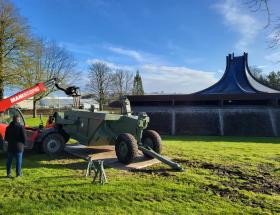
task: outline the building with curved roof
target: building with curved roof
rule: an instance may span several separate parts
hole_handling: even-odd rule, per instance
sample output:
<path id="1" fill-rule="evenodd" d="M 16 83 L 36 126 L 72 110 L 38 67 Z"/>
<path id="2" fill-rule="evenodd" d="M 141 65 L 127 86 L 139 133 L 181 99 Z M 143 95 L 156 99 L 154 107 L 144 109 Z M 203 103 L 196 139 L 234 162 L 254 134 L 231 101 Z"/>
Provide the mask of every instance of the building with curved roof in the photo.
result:
<path id="1" fill-rule="evenodd" d="M 190 94 L 157 95 L 129 96 L 133 111 L 138 112 L 147 112 L 151 119 L 151 123 L 150 127 L 162 133 L 167 134 L 207 135 L 235 135 L 268 136 L 280 136 L 280 91 L 271 88 L 259 82 L 252 74 L 248 65 L 248 54 L 245 53 L 241 56 L 234 56 L 234 54 L 229 54 L 226 58 L 226 67 L 225 72 L 221 79 L 213 85 L 201 91 Z"/>

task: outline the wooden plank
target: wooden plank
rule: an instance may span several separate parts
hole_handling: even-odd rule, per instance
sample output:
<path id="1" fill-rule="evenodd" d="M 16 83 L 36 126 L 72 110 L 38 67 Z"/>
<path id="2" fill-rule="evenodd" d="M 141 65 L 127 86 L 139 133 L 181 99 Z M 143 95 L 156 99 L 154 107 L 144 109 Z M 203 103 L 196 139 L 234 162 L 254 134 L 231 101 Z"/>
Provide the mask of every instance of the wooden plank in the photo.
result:
<path id="1" fill-rule="evenodd" d="M 87 159 L 90 157 L 94 160 L 103 160 L 106 167 L 110 167 L 116 169 L 130 171 L 128 170 L 141 169 L 157 164 L 161 162 L 156 159 L 150 159 L 144 156 L 142 152 L 139 151 L 138 155 L 133 163 L 126 165 L 119 162 L 117 158 L 115 153 L 114 146 L 91 146 L 87 147 L 79 144 L 71 145 L 70 144 L 66 146 L 65 151 L 73 155 L 83 159 Z"/>

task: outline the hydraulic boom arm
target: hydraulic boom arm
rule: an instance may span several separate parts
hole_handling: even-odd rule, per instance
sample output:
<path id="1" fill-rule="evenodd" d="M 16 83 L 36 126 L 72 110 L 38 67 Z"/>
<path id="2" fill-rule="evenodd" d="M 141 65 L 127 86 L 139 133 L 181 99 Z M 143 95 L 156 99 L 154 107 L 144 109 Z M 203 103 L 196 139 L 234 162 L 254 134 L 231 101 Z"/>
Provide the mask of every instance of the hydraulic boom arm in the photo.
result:
<path id="1" fill-rule="evenodd" d="M 79 98 L 79 88 L 74 86 L 69 87 L 67 88 L 63 88 L 59 86 L 59 81 L 55 78 L 45 82 L 41 82 L 32 87 L 22 91 L 2 100 L 0 100 L 0 113 L 3 112 L 11 107 L 16 104 L 20 102 L 36 95 L 43 92 L 47 91 L 49 87 L 54 86 L 55 86 L 60 90 L 64 91 L 66 94 L 75 98 Z"/>

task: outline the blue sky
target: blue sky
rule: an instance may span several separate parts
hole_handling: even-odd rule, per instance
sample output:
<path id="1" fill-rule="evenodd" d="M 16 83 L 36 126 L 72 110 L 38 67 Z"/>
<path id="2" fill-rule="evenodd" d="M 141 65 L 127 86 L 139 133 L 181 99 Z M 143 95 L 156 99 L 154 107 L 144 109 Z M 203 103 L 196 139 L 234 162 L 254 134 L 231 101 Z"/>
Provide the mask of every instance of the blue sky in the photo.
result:
<path id="1" fill-rule="evenodd" d="M 21 15 L 26 17 L 35 35 L 56 41 L 72 52 L 78 62 L 78 68 L 81 72 L 81 88 L 85 85 L 88 66 L 90 62 L 94 62 L 99 60 L 107 62 L 112 68 L 123 68 L 135 73 L 136 69 L 140 71 L 143 81 L 145 92 L 184 93 L 194 92 L 205 88 L 217 81 L 222 76 L 225 66 L 225 56 L 229 53 L 241 54 L 245 51 L 249 53 L 249 64 L 257 66 L 267 72 L 280 69 L 280 64 L 275 63 L 275 59 L 280 58 L 280 49 L 268 49 L 267 42 L 272 28 L 263 29 L 266 23 L 266 15 L 263 11 L 257 13 L 250 11 L 245 3 L 247 0 L 188 0 L 96 0 L 13 0 Z M 280 16 L 280 2 L 276 0 L 270 0 L 272 14 Z"/>

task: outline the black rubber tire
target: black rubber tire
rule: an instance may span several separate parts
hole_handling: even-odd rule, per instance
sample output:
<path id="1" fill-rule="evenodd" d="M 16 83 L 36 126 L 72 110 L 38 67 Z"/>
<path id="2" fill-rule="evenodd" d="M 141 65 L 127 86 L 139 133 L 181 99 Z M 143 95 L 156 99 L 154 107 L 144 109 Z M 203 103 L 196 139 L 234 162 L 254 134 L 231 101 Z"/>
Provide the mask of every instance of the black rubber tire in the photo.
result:
<path id="1" fill-rule="evenodd" d="M 115 146 L 115 149 L 116 155 L 118 159 L 121 163 L 128 164 L 132 162 L 135 158 L 137 155 L 138 151 L 138 147 L 137 142 L 133 135 L 132 135 L 128 133 L 123 133 L 118 136 L 117 139 Z"/>
<path id="2" fill-rule="evenodd" d="M 65 147 L 65 142 L 64 138 L 61 134 L 57 133 L 50 133 L 44 138 L 42 142 L 42 146 L 44 153 L 52 155 L 53 154 L 57 154 L 63 151 Z"/>
<path id="3" fill-rule="evenodd" d="M 156 152 L 156 153 L 161 154 L 162 148 L 161 142 L 161 138 L 159 134 L 156 131 L 152 130 L 144 130 L 143 132 L 141 141 L 144 146 L 148 146 Z M 148 157 L 150 157 L 150 156 L 143 152 L 144 155 Z"/>

